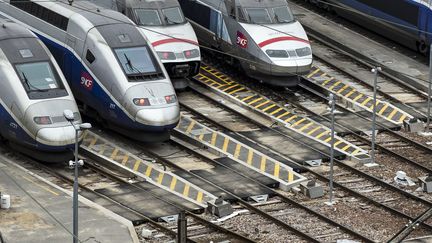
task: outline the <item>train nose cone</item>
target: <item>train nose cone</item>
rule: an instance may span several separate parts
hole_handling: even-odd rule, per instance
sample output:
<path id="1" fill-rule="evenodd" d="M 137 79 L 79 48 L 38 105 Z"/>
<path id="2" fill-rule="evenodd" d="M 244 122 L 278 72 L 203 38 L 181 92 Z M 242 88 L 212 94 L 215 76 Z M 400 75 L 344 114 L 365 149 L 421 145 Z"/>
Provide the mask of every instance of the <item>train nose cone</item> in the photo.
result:
<path id="1" fill-rule="evenodd" d="M 137 122 L 147 125 L 152 126 L 161 126 L 170 125 L 178 122 L 179 118 L 179 107 L 177 106 L 171 106 L 162 109 L 158 108 L 159 109 L 142 109 L 137 112 L 136 117 Z"/>
<path id="2" fill-rule="evenodd" d="M 75 131 L 74 127 L 70 126 L 66 126 L 64 127 L 42 128 L 38 131 L 36 138 L 37 141 L 43 144 L 54 146 L 60 146 L 67 145 L 75 143 Z M 81 137 L 81 131 L 78 136 Z"/>

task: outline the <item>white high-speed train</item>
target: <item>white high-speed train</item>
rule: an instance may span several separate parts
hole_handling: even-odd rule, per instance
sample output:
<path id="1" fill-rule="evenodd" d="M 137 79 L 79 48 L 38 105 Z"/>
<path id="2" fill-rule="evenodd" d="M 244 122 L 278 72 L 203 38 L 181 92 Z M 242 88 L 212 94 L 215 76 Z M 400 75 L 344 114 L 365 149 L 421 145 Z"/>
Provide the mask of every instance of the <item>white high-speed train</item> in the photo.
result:
<path id="1" fill-rule="evenodd" d="M 2 138 L 7 140 L 13 148 L 43 162 L 66 162 L 73 157 L 73 150 L 75 142 L 75 129 L 63 115 L 64 110 L 69 110 L 73 112 L 75 125 L 81 123 L 81 118 L 75 101 L 71 91 L 59 67 L 51 54 L 42 42 L 32 32 L 20 25 L 7 20 L 0 16 L 0 77 L 1 81 L 0 98 L 0 133 Z"/>
<path id="2" fill-rule="evenodd" d="M 230 56 L 230 62 L 238 63 L 247 75 L 266 83 L 282 86 L 296 86 L 299 80 L 298 75 L 306 74 L 310 71 L 313 59 L 309 40 L 302 26 L 294 17 L 286 1 L 282 0 L 179 0 L 182 10 L 193 26 L 201 44 L 220 50 Z"/>

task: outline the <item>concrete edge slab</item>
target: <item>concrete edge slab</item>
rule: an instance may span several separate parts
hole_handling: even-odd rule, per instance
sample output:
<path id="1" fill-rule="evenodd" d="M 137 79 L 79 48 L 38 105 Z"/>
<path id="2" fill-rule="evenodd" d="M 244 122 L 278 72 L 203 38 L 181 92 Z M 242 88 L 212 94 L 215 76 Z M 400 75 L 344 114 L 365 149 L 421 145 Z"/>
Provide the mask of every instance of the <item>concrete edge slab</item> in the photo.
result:
<path id="1" fill-rule="evenodd" d="M 79 201 L 84 204 L 92 208 L 96 209 L 100 211 L 105 215 L 115 220 L 120 223 L 125 225 L 128 229 L 131 237 L 134 243 L 139 243 L 139 239 L 132 222 L 113 212 L 109 210 L 104 207 L 97 204 L 80 195 L 79 196 Z M 71 197 L 73 196 L 73 193 L 62 188 L 49 181 L 42 177 L 41 177 L 25 168 L 11 161 L 11 160 L 0 154 L 0 160 L 2 160 L 8 164 L 13 166 L 26 173 L 54 188 L 66 194 Z"/>

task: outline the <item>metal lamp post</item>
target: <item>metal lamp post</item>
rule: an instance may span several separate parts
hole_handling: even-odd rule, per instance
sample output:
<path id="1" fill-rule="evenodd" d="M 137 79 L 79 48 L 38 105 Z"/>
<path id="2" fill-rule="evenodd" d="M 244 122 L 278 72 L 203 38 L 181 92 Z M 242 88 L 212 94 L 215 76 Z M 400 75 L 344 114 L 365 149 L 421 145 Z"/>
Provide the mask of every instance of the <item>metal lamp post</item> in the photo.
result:
<path id="1" fill-rule="evenodd" d="M 78 187 L 78 167 L 83 165 L 83 161 L 78 159 L 78 138 L 79 132 L 91 128 L 91 123 L 74 124 L 73 122 L 75 119 L 73 112 L 69 110 L 64 110 L 63 114 L 67 121 L 69 121 L 75 130 L 75 144 L 74 157 L 74 161 L 69 161 L 69 166 L 74 168 L 74 175 L 73 198 L 73 243 L 78 243 Z"/>
<path id="2" fill-rule="evenodd" d="M 378 74 L 381 69 L 380 67 L 375 67 L 377 68 L 372 69 L 372 71 L 374 74 L 373 93 L 373 112 L 372 127 L 372 132 L 371 153 L 371 157 L 372 163 L 375 163 L 375 141 L 376 135 L 375 137 L 376 123 L 376 105 L 377 99 L 376 101 L 377 89 L 377 84 Z"/>
<path id="3" fill-rule="evenodd" d="M 334 204 L 333 199 L 333 175 L 334 155 L 334 144 L 335 130 L 334 123 L 335 103 L 335 99 L 334 95 L 330 92 L 329 99 L 329 103 L 331 115 L 331 137 L 330 144 L 331 142 L 330 153 L 330 166 L 329 185 L 330 189 L 329 194 L 329 202 L 327 203 L 330 207 Z"/>

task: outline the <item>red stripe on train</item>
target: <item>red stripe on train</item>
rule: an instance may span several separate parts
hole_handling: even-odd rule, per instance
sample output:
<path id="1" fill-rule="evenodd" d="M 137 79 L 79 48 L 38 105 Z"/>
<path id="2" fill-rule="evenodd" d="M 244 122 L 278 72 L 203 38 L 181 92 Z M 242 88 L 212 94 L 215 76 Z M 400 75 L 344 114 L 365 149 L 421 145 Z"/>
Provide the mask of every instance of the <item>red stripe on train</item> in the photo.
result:
<path id="1" fill-rule="evenodd" d="M 198 45 L 198 42 L 190 40 L 178 38 L 172 38 L 168 39 L 163 39 L 152 43 L 152 44 L 154 47 L 160 45 L 166 44 L 168 43 L 183 42 L 195 45 Z"/>
<path id="2" fill-rule="evenodd" d="M 310 42 L 307 40 L 296 37 L 285 36 L 283 37 L 279 37 L 270 39 L 262 42 L 258 44 L 261 48 L 265 46 L 276 42 L 285 41 L 297 41 L 309 44 Z"/>

